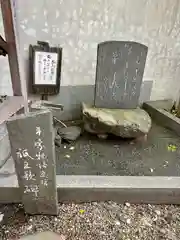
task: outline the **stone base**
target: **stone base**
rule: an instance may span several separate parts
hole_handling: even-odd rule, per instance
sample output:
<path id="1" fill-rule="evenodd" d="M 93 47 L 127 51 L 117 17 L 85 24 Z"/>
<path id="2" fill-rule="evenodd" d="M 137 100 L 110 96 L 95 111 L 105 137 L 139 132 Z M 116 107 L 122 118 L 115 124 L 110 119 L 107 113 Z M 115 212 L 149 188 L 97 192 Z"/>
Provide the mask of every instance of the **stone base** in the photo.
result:
<path id="1" fill-rule="evenodd" d="M 180 118 L 177 117 L 170 113 L 170 110 L 173 105 L 173 101 L 171 100 L 160 100 L 156 101 L 153 101 L 147 102 L 143 104 L 143 108 L 147 111 L 153 120 L 163 126 L 174 131 L 175 132 L 180 136 Z"/>

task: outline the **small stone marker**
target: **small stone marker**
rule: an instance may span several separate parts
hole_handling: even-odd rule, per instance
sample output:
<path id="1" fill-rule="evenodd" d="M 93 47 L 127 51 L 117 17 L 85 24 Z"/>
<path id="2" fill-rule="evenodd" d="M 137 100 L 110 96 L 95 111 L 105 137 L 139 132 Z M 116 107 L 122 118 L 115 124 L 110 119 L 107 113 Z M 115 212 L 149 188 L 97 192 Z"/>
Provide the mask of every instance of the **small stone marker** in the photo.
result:
<path id="1" fill-rule="evenodd" d="M 141 85 L 143 76 L 147 53 L 148 48 L 144 45 L 134 42 L 113 41 L 109 41 L 98 44 L 97 61 L 96 75 L 95 94 L 95 107 L 110 108 L 128 108 L 132 109 L 138 107 Z"/>
<path id="2" fill-rule="evenodd" d="M 25 211 L 30 214 L 42 214 L 57 215 L 57 200 L 56 177 L 55 152 L 54 141 L 54 135 L 52 113 L 48 110 L 44 110 L 37 112 L 29 113 L 25 115 L 21 115 L 11 118 L 7 123 L 7 129 L 8 129 L 12 152 L 12 156 L 15 162 L 15 166 L 19 184 L 22 196 L 22 202 L 24 205 Z"/>

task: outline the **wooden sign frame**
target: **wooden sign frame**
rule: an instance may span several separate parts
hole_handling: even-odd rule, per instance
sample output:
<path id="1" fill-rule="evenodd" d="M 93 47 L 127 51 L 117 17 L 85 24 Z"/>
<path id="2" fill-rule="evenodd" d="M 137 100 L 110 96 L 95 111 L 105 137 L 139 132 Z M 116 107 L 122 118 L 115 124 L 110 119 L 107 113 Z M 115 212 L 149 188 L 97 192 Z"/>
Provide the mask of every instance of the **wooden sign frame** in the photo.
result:
<path id="1" fill-rule="evenodd" d="M 32 46 L 34 45 L 30 45 L 29 48 L 29 62 L 30 66 L 29 81 L 29 91 L 32 93 L 44 95 L 54 95 L 59 93 L 60 88 L 60 84 L 61 78 L 60 80 L 61 72 L 62 52 L 62 48 L 54 47 L 50 47 L 48 43 L 46 42 L 44 42 L 38 41 L 38 45 Z M 43 53 L 48 56 L 48 55 L 55 56 L 55 54 L 57 54 L 56 61 L 56 75 L 55 79 L 52 80 L 54 81 L 52 84 L 40 81 L 42 83 L 37 83 L 36 80 L 36 68 L 35 64 L 36 64 L 35 60 L 37 52 L 38 53 Z"/>

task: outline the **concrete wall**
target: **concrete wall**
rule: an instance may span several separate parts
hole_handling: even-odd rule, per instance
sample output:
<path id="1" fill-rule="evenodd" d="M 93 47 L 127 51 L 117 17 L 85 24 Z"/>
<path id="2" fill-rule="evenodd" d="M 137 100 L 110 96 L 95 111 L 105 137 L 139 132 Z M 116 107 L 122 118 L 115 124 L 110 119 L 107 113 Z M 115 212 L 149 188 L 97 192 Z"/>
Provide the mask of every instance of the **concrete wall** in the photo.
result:
<path id="1" fill-rule="evenodd" d="M 141 99 L 145 100 L 149 99 L 151 92 L 151 99 L 162 99 L 172 97 L 177 90 L 176 84 L 179 80 L 180 68 L 179 70 L 180 58 L 180 0 L 174 0 L 106 0 L 31 0 L 17 0 L 17 17 L 20 42 L 22 48 L 21 52 L 25 61 L 28 62 L 28 48 L 29 44 L 36 44 L 37 40 L 41 40 L 48 41 L 51 45 L 63 47 L 63 55 L 61 87 L 61 94 L 53 100 L 65 104 L 68 113 L 75 112 L 79 108 L 79 104 L 82 100 L 92 102 L 94 88 L 96 64 L 97 44 L 103 41 L 110 40 L 128 40 L 137 41 L 146 45 L 149 47 L 148 57 L 144 75 Z"/>

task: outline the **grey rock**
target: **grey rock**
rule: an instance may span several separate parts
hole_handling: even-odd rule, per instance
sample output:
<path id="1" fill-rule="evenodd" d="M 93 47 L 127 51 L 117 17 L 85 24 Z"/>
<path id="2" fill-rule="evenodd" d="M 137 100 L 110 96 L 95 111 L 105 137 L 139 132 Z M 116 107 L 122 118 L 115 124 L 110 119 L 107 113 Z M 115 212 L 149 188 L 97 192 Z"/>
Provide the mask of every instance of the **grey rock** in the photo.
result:
<path id="1" fill-rule="evenodd" d="M 56 140 L 58 141 L 61 140 L 61 136 L 58 134 L 56 134 L 55 139 Z"/>
<path id="2" fill-rule="evenodd" d="M 60 136 L 60 139 L 55 139 L 55 145 L 59 147 L 61 146 L 62 140 Z"/>
<path id="3" fill-rule="evenodd" d="M 59 135 L 57 131 L 58 130 L 55 126 L 54 131 L 54 141 L 56 146 L 60 147 L 61 145 L 62 139 L 60 135 Z"/>
<path id="4" fill-rule="evenodd" d="M 55 140 L 59 140 L 61 137 L 58 133 L 58 128 L 56 127 L 54 127 L 54 138 Z"/>
<path id="5" fill-rule="evenodd" d="M 123 138 L 138 138 L 148 133 L 151 127 L 151 119 L 147 112 L 142 109 L 139 108 L 135 109 L 113 109 L 97 108 L 89 106 L 85 104 L 83 104 L 83 119 L 85 124 L 84 125 L 85 130 L 91 133 L 99 135 L 106 134 L 113 134 L 117 136 L 119 136 Z"/>
<path id="6" fill-rule="evenodd" d="M 63 128 L 58 128 L 58 134 L 65 140 L 70 141 L 74 141 L 80 136 L 81 132 L 81 128 L 77 126 L 69 126 L 71 127 Z"/>
<path id="7" fill-rule="evenodd" d="M 109 134 L 98 134 L 98 138 L 103 139 L 107 139 L 108 135 Z"/>

